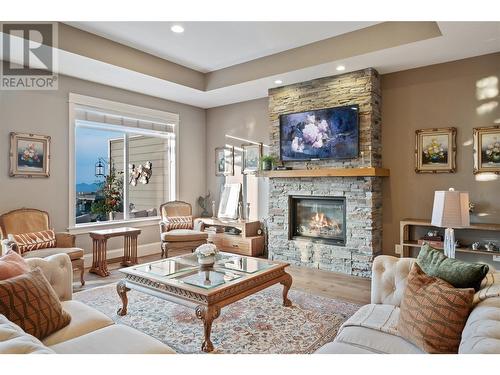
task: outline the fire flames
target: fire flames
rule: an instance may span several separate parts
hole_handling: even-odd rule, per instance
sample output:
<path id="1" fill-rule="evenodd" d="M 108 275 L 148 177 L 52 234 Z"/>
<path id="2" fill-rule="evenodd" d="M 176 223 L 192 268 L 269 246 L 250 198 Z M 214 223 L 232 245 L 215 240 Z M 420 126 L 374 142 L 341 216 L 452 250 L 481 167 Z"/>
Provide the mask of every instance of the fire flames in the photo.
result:
<path id="1" fill-rule="evenodd" d="M 341 229 L 339 223 L 334 220 L 330 220 L 325 214 L 320 212 L 316 212 L 316 214 L 312 216 L 308 224 L 309 228 L 308 228 L 310 232 L 315 232 L 319 234 L 325 232 L 332 232 L 336 234 L 341 233 Z"/>

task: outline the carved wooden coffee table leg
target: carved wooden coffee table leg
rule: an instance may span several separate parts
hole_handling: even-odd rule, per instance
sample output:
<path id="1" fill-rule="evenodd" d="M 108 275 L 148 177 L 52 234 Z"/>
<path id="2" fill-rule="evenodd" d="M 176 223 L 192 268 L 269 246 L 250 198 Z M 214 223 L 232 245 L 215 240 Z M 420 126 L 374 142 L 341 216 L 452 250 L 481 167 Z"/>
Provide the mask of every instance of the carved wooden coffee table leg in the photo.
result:
<path id="1" fill-rule="evenodd" d="M 127 310 L 128 302 L 127 292 L 131 290 L 130 289 L 126 287 L 126 284 L 124 280 L 120 280 L 122 281 L 119 281 L 116 288 L 122 302 L 122 307 L 118 309 L 117 314 L 121 316 L 123 316 L 127 314 Z"/>
<path id="2" fill-rule="evenodd" d="M 202 344 L 202 348 L 201 348 L 203 352 L 213 352 L 214 348 L 213 344 L 210 339 L 212 323 L 215 319 L 219 317 L 220 313 L 220 308 L 217 306 L 213 306 L 205 307 L 207 306 L 198 305 L 196 308 L 196 316 L 203 321 L 204 327 L 204 340 Z"/>
<path id="3" fill-rule="evenodd" d="M 285 273 L 284 277 L 283 275 L 283 280 L 279 283 L 283 285 L 283 306 L 288 307 L 292 306 L 292 303 L 290 299 L 288 299 L 288 293 L 293 281 L 291 275 Z"/>

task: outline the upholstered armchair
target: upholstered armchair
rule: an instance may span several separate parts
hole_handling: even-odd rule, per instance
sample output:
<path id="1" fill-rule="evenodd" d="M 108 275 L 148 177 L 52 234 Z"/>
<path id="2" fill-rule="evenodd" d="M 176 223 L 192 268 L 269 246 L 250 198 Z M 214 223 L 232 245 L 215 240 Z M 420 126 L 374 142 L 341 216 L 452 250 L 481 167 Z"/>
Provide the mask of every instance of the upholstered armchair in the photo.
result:
<path id="1" fill-rule="evenodd" d="M 4 214 L 0 216 L 0 231 L 2 239 L 2 252 L 4 253 L 9 250 L 12 250 L 20 253 L 17 242 L 12 239 L 12 236 L 44 231 L 51 230 L 50 222 L 48 213 L 37 209 L 22 208 Z M 55 233 L 55 243 L 53 247 L 27 251 L 21 254 L 24 258 L 43 258 L 60 253 L 66 253 L 70 257 L 73 268 L 80 271 L 80 279 L 82 287 L 85 283 L 84 278 L 84 262 L 83 258 L 84 250 L 75 246 L 75 236 L 67 233 Z"/>
<path id="2" fill-rule="evenodd" d="M 160 206 L 160 211 L 162 219 L 159 224 L 160 228 L 161 244 L 162 256 L 168 257 L 168 251 L 173 249 L 182 250 L 188 250 L 193 251 L 197 247 L 207 242 L 208 234 L 204 232 L 203 222 L 200 220 L 193 220 L 192 213 L 192 208 L 190 204 L 182 201 L 171 201 Z"/>

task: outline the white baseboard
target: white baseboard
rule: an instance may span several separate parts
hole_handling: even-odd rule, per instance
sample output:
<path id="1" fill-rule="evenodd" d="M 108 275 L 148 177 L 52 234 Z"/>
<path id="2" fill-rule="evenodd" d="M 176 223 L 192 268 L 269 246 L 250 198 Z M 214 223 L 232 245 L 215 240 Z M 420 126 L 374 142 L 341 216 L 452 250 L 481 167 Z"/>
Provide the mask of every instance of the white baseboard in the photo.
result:
<path id="1" fill-rule="evenodd" d="M 156 254 L 161 254 L 161 245 L 159 241 L 154 243 L 144 244 L 138 246 L 138 257 Z M 107 250 L 107 258 L 108 260 L 116 258 L 120 258 L 123 257 L 123 248 L 117 248 L 119 249 Z M 92 264 L 92 257 L 93 257 L 92 253 L 84 254 L 84 266 L 89 268 Z"/>

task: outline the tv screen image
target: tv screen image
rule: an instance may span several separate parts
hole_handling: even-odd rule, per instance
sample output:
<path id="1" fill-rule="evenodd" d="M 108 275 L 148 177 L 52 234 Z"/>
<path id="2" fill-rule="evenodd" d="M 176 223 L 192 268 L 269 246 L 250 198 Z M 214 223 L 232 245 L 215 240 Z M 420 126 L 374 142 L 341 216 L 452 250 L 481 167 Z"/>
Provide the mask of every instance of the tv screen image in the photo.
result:
<path id="1" fill-rule="evenodd" d="M 354 105 L 345 106 L 280 115 L 280 160 L 285 161 L 291 161 L 317 159 L 350 159 L 359 157 L 359 123 L 358 119 L 359 105 Z"/>

